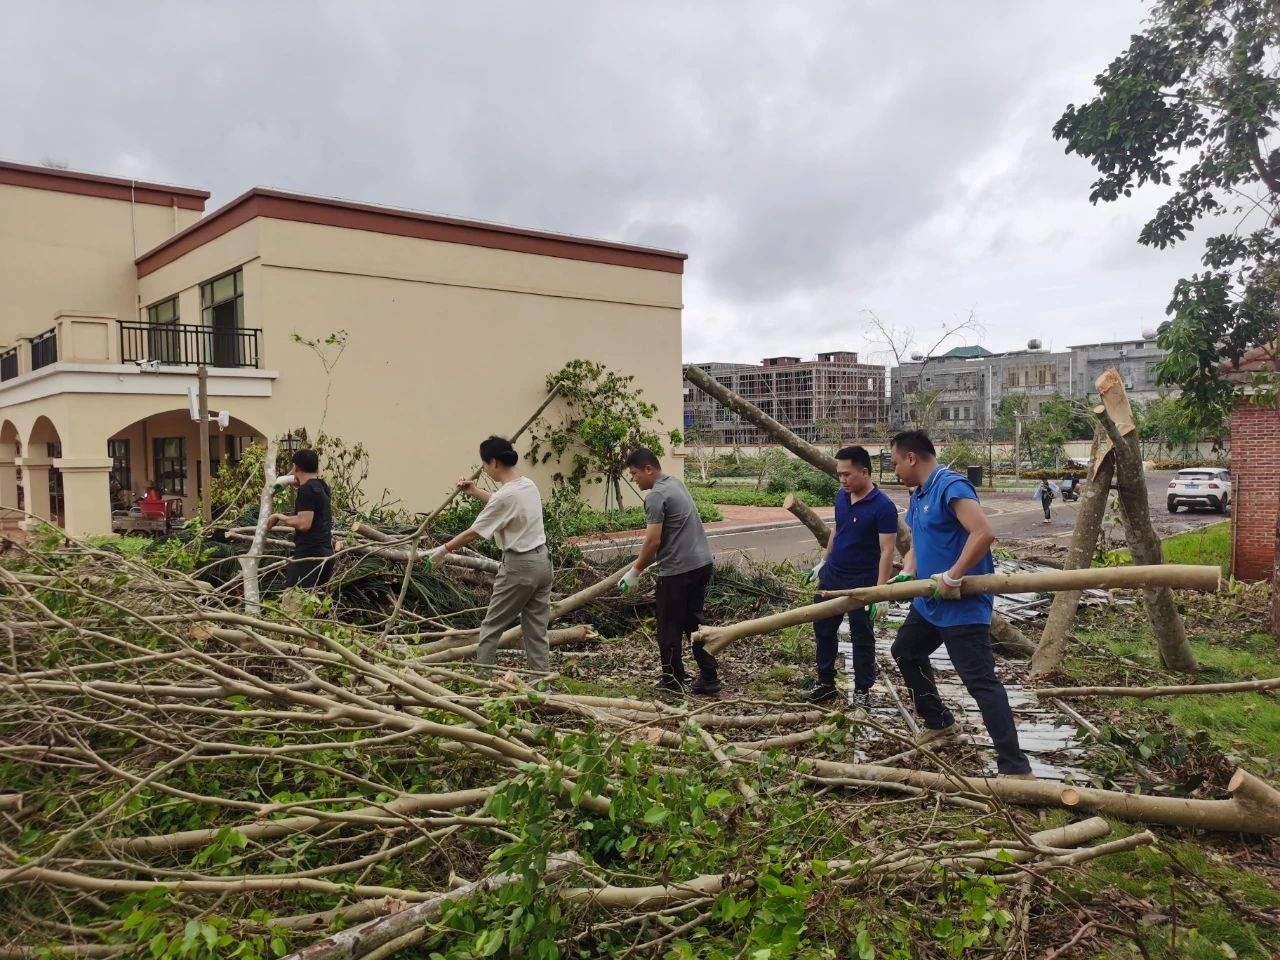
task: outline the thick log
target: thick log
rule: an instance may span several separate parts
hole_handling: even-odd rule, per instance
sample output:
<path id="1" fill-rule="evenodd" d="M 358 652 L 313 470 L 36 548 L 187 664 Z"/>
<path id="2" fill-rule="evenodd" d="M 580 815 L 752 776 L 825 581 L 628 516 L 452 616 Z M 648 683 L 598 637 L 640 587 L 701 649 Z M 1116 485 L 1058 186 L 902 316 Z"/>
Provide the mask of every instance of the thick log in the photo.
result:
<path id="1" fill-rule="evenodd" d="M 1151 523 L 1138 434 L 1132 426 L 1133 417 L 1123 382 L 1115 369 L 1109 369 L 1095 382 L 1104 403 L 1095 410 L 1113 448 L 1118 490 L 1129 548 L 1134 564 L 1155 566 L 1163 561 L 1160 541 Z M 1144 603 L 1155 635 L 1161 663 L 1168 669 L 1185 673 L 1198 672 L 1199 665 L 1189 643 L 1171 591 L 1167 587 L 1144 590 Z"/>
<path id="2" fill-rule="evenodd" d="M 1035 694 L 1040 697 L 1075 698 L 1095 696 L 1110 697 L 1127 697 L 1139 699 L 1173 696 L 1257 692 L 1280 688 L 1280 677 L 1261 680 L 1220 683 L 1136 687 L 1114 686 L 1070 687 L 1051 687 L 1035 689 Z"/>
<path id="3" fill-rule="evenodd" d="M 440 919 L 447 904 L 496 891 L 512 884 L 525 882 L 523 871 L 498 874 L 466 884 L 437 897 L 336 933 L 287 956 L 284 960 L 354 960 L 368 955 L 379 948 L 394 941 L 398 947 L 408 947 L 424 939 L 429 931 L 429 925 Z M 581 865 L 581 858 L 577 853 L 570 851 L 549 855 L 542 875 L 544 882 L 552 882 Z"/>
<path id="4" fill-rule="evenodd" d="M 998 654 L 1012 658 L 1026 659 L 1033 656 L 1037 646 L 1004 618 L 993 614 L 989 632 L 992 648 Z"/>
<path id="5" fill-rule="evenodd" d="M 997 614 L 993 614 L 990 633 L 993 651 L 1004 656 L 1025 659 L 1034 653 L 1036 646 L 1005 618 Z M 783 505 L 812 532 L 819 544 L 825 548 L 832 531 L 812 509 L 796 498 L 794 494 L 788 494 Z M 895 547 L 904 558 L 911 548 L 911 533 L 899 516 Z"/>
<path id="6" fill-rule="evenodd" d="M 805 525 L 810 530 L 821 547 L 826 548 L 831 535 L 831 530 L 821 518 L 806 504 L 799 500 L 794 493 L 788 493 L 784 499 L 783 506 Z"/>
<path id="7" fill-rule="evenodd" d="M 1280 835 L 1280 791 L 1240 768 L 1228 783 L 1229 800 L 1207 800 L 1154 796 L 1080 787 L 1067 787 L 1052 781 L 958 776 L 879 765 L 848 763 L 814 759 L 797 760 L 797 767 L 828 777 L 844 777 L 870 782 L 903 783 L 946 794 L 962 793 L 996 798 L 1015 805 L 1037 807 L 1062 807 L 1135 822 L 1154 823 L 1225 832 Z M 735 757 L 752 763 L 766 756 L 761 752 L 739 747 Z"/>
<path id="8" fill-rule="evenodd" d="M 835 458 L 805 441 L 759 408 L 722 385 L 695 364 L 689 364 L 684 367 L 685 378 L 737 415 L 753 424 L 777 443 L 817 469 L 834 476 L 837 468 Z"/>
<path id="9" fill-rule="evenodd" d="M 1115 588 L 1138 589 L 1152 584 L 1212 592 L 1220 588 L 1221 572 L 1217 566 L 1164 565 L 1158 566 L 1090 569 L 1033 573 L 965 576 L 961 592 L 966 595 L 1053 592 L 1064 589 Z M 832 599 L 728 626 L 702 628 L 692 636 L 695 641 L 705 643 L 707 651 L 714 654 L 736 639 L 770 633 L 788 627 L 840 615 L 874 602 L 906 600 L 931 595 L 934 588 L 932 580 L 913 580 L 847 591 L 823 591 Z"/>
<path id="10" fill-rule="evenodd" d="M 1081 495 L 1071 542 L 1063 567 L 1069 570 L 1086 568 L 1091 565 L 1101 531 L 1114 470 L 1114 456 L 1109 452 L 1104 456 L 1102 452 L 1105 431 L 1099 423 L 1095 433 L 1092 449 L 1092 475 Z M 1043 676 L 1060 668 L 1065 654 L 1068 631 L 1078 608 L 1083 591 L 1062 591 L 1055 595 L 1038 645 L 1032 656 L 1031 673 L 1033 677 Z"/>

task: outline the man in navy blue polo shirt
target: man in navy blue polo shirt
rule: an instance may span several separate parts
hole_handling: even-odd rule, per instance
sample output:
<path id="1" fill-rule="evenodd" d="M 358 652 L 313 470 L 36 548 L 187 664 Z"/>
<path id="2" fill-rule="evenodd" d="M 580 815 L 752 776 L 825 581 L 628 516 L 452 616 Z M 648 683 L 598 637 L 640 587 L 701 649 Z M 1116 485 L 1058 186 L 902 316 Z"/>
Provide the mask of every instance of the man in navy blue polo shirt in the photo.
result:
<path id="1" fill-rule="evenodd" d="M 943 644 L 963 683 L 977 704 L 996 752 L 998 773 L 1005 777 L 1033 778 L 1028 760 L 1020 747 L 1015 724 L 1005 688 L 997 676 L 989 637 L 993 603 L 990 595 L 961 596 L 963 576 L 995 572 L 990 547 L 996 538 L 981 508 L 975 490 L 965 477 L 938 464 L 933 444 L 922 431 L 904 431 L 892 439 L 892 460 L 897 477 L 912 490 L 906 517 L 914 543 L 904 560 L 900 579 L 930 578 L 936 583 L 932 597 L 916 598 L 890 651 L 912 695 L 913 705 L 924 726 L 915 740 L 918 747 L 938 744 L 960 733 L 954 715 L 941 701 L 930 664 L 930 655 Z"/>
<path id="2" fill-rule="evenodd" d="M 898 511 L 892 501 L 871 480 L 871 459 L 862 446 L 850 446 L 836 452 L 837 476 L 842 488 L 835 496 L 835 529 L 828 542 L 823 559 L 807 574 L 806 583 L 817 581 L 820 590 L 837 590 L 886 584 L 892 576 Z M 854 672 L 853 707 L 864 709 L 870 708 L 870 690 L 876 679 L 874 623 L 875 605 L 848 613 Z M 837 698 L 836 665 L 840 616 L 815 622 L 817 682 L 806 698 L 812 703 L 824 703 Z"/>

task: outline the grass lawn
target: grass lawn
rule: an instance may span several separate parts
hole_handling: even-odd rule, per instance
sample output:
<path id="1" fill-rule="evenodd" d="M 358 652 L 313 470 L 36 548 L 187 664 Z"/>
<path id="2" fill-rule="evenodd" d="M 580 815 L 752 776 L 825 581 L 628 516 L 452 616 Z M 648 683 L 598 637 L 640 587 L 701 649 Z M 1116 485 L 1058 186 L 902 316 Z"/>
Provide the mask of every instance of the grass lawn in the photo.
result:
<path id="1" fill-rule="evenodd" d="M 1176 564 L 1201 565 L 1220 565 L 1225 576 L 1229 571 L 1231 552 L 1231 521 L 1228 520 L 1165 538 L 1162 545 L 1165 562 Z M 1128 549 L 1120 549 L 1107 553 L 1107 565 L 1129 565 L 1131 558 Z"/>

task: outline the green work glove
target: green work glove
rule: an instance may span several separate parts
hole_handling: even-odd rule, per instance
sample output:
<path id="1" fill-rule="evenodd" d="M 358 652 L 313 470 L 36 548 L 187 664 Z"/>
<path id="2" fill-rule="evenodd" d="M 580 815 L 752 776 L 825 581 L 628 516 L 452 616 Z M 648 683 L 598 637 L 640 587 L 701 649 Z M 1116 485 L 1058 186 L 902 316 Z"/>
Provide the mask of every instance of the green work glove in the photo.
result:
<path id="1" fill-rule="evenodd" d="M 436 564 L 442 562 L 441 558 L 449 552 L 446 546 L 442 545 L 433 549 L 427 553 L 423 562 L 423 567 L 426 572 L 430 572 Z"/>
<path id="2" fill-rule="evenodd" d="M 821 570 L 825 564 L 825 560 L 819 562 L 806 573 L 802 581 L 805 586 L 810 586 L 818 581 Z"/>
<path id="3" fill-rule="evenodd" d="M 915 579 L 913 574 L 902 572 L 891 579 L 888 583 L 891 584 L 910 581 Z"/>

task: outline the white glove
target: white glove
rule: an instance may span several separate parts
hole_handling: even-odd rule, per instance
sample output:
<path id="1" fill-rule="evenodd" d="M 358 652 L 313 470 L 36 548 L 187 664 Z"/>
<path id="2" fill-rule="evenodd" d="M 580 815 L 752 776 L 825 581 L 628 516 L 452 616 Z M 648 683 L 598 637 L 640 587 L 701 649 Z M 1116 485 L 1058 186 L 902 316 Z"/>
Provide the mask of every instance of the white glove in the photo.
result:
<path id="1" fill-rule="evenodd" d="M 296 477 L 291 473 L 276 477 L 273 483 L 273 487 L 279 487 L 288 486 L 296 484 Z"/>
<path id="2" fill-rule="evenodd" d="M 446 546 L 442 545 L 427 552 L 424 562 L 424 569 L 429 572 L 437 562 L 442 562 L 442 558 L 450 552 Z"/>
<path id="3" fill-rule="evenodd" d="M 619 583 L 619 590 L 621 595 L 626 596 L 636 587 L 642 573 L 643 572 L 633 567 L 626 572 Z"/>
<path id="4" fill-rule="evenodd" d="M 803 579 L 803 584 L 808 586 L 818 582 L 820 572 L 825 564 L 825 560 L 820 561 L 806 573 Z"/>

